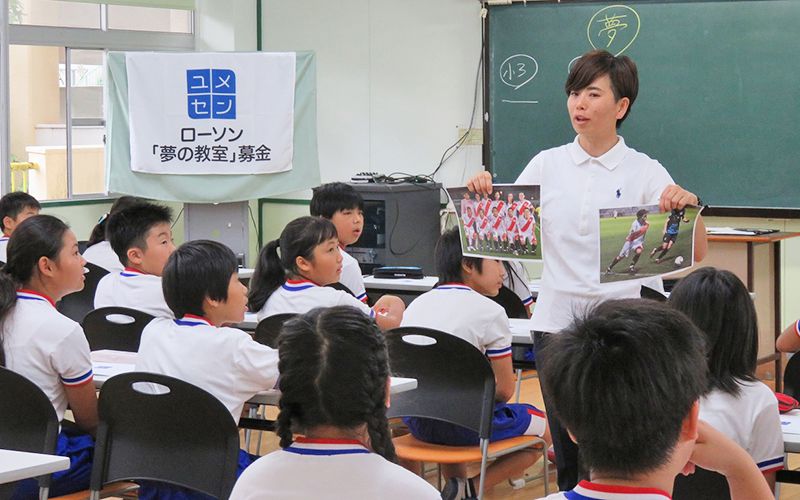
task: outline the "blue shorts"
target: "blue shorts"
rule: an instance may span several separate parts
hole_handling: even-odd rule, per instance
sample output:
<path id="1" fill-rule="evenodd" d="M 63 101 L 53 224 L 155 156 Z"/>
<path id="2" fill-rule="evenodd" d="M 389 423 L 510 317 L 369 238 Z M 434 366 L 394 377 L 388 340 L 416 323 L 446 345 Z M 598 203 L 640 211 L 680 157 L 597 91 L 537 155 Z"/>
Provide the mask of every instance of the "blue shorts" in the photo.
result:
<path id="1" fill-rule="evenodd" d="M 89 435 L 73 429 L 62 428 L 58 438 L 56 455 L 70 458 L 70 466 L 67 470 L 54 473 L 52 477 L 49 493 L 50 497 L 61 496 L 89 489 L 94 448 L 94 442 Z M 39 496 L 39 485 L 37 479 L 33 478 L 20 481 L 12 497 L 13 500 L 37 500 Z"/>
<path id="2" fill-rule="evenodd" d="M 528 404 L 514 404 L 500 403 L 495 406 L 490 442 L 526 435 L 542 435 L 545 429 L 546 421 L 544 413 L 533 406 Z M 477 433 L 463 427 L 445 422 L 424 418 L 403 418 L 404 421 L 415 438 L 427 443 L 455 446 L 475 446 L 479 444 L 479 437 Z"/>
<path id="3" fill-rule="evenodd" d="M 215 498 L 193 490 L 158 482 L 142 481 L 138 492 L 138 498 L 141 500 L 215 500 Z M 258 458 L 258 456 L 249 454 L 239 449 L 237 479 L 244 470 Z"/>

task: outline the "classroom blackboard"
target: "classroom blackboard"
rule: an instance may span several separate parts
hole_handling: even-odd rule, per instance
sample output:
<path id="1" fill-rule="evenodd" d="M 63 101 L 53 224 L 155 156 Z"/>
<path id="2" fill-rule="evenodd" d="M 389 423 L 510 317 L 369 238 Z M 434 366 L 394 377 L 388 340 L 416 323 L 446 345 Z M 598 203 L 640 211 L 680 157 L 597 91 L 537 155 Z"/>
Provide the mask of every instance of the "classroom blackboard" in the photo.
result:
<path id="1" fill-rule="evenodd" d="M 615 54 L 629 55 L 639 66 L 640 94 L 619 131 L 628 145 L 660 161 L 678 183 L 700 195 L 710 206 L 800 208 L 800 0 L 720 0 L 716 1 L 635 1 L 622 4 L 577 1 L 516 3 L 509 6 L 490 6 L 487 21 L 487 163 L 499 182 L 513 182 L 531 158 L 540 151 L 572 141 L 575 136 L 567 112 L 564 85 L 571 62 L 589 49 L 604 48 Z"/>

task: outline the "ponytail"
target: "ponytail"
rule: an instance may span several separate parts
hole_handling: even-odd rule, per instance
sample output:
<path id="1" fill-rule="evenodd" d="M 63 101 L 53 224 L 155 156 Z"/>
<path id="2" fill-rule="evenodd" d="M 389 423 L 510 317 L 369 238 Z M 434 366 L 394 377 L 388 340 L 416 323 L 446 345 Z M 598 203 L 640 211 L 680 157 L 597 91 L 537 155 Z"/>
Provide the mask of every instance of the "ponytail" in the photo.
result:
<path id="1" fill-rule="evenodd" d="M 337 236 L 336 226 L 330 221 L 320 217 L 304 216 L 290 222 L 283 230 L 278 240 L 271 241 L 262 250 L 259 256 L 250 285 L 250 291 L 248 295 L 250 311 L 255 312 L 260 311 L 274 291 L 283 285 L 289 276 L 298 274 L 296 263 L 297 257 L 302 257 L 307 260 L 313 261 L 314 249 L 320 244 Z M 280 246 L 280 255 L 277 251 Z"/>
<path id="2" fill-rule="evenodd" d="M 112 204 L 109 212 L 104 214 L 99 218 L 98 222 L 94 227 L 87 242 L 87 248 L 106 240 L 106 229 L 108 218 L 117 212 L 126 208 L 140 204 L 144 204 L 145 201 L 137 197 L 125 195 L 119 198 Z"/>

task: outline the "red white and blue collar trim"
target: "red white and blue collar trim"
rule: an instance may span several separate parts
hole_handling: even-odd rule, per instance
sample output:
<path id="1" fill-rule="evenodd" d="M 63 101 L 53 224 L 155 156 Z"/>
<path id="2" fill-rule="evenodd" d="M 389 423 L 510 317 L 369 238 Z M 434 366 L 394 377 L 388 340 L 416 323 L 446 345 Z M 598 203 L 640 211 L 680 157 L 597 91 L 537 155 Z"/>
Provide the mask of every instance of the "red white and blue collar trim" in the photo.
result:
<path id="1" fill-rule="evenodd" d="M 214 326 L 208 319 L 198 316 L 190 314 L 186 314 L 183 318 L 173 320 L 177 325 L 184 326 L 188 326 L 192 327 L 201 325 Z"/>
<path id="2" fill-rule="evenodd" d="M 459 290 L 472 291 L 472 289 L 466 285 L 459 283 L 448 283 L 446 284 L 440 285 L 435 289 L 440 290 L 449 290 L 447 289 Z"/>
<path id="3" fill-rule="evenodd" d="M 499 359 L 511 356 L 512 354 L 511 346 L 506 348 L 496 349 L 486 349 L 486 356 L 490 359 Z"/>
<path id="4" fill-rule="evenodd" d="M 299 438 L 290 446 L 283 451 L 304 455 L 329 456 L 359 454 L 370 454 L 371 452 L 359 442 L 354 440 L 324 439 Z"/>
<path id="5" fill-rule="evenodd" d="M 295 292 L 305 290 L 314 287 L 320 286 L 310 280 L 288 280 L 283 284 L 283 289 L 291 292 Z"/>
<path id="6" fill-rule="evenodd" d="M 4 236 L 0 237 L 0 242 L 7 242 L 9 240 L 9 236 L 3 235 Z"/>
<path id="7" fill-rule="evenodd" d="M 532 296 L 528 296 L 527 298 L 522 301 L 523 305 L 527 307 L 527 306 L 531 305 L 534 301 Z"/>
<path id="8" fill-rule="evenodd" d="M 126 277 L 130 277 L 143 276 L 149 274 L 132 268 L 128 268 L 126 267 L 123 271 L 119 272 L 120 276 Z"/>
<path id="9" fill-rule="evenodd" d="M 45 302 L 55 307 L 55 302 L 51 299 L 45 295 L 35 292 L 28 290 L 18 290 L 17 295 L 18 299 L 38 301 Z"/>
<path id="10" fill-rule="evenodd" d="M 778 457 L 773 459 L 763 461 L 756 464 L 762 473 L 772 472 L 784 469 L 784 457 Z"/>
<path id="11" fill-rule="evenodd" d="M 72 387 L 76 387 L 81 386 L 93 380 L 93 373 L 91 368 L 87 373 L 79 377 L 73 378 L 68 378 L 60 377 L 61 382 L 65 386 Z"/>
<path id="12" fill-rule="evenodd" d="M 356 297 L 357 299 L 358 300 L 365 303 L 367 302 L 367 295 L 366 293 L 362 293 Z"/>
<path id="13" fill-rule="evenodd" d="M 651 488 L 644 488 L 621 486 L 598 484 L 583 480 L 572 490 L 564 493 L 564 497 L 570 500 L 671 500 L 671 496 L 662 490 Z"/>

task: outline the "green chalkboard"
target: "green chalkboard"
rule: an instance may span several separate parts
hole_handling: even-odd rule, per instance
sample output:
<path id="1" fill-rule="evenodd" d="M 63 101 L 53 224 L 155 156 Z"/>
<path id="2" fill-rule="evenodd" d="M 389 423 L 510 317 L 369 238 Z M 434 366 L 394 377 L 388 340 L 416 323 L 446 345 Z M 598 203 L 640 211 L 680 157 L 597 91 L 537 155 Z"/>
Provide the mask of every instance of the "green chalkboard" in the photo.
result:
<path id="1" fill-rule="evenodd" d="M 572 141 L 575 135 L 568 117 L 564 87 L 570 62 L 585 52 L 597 47 L 628 55 L 637 63 L 640 79 L 640 94 L 619 132 L 628 145 L 660 161 L 678 183 L 699 194 L 708 205 L 725 207 L 800 208 L 800 0 L 720 0 L 716 1 L 636 1 L 620 4 L 601 2 L 531 2 L 489 7 L 487 84 L 488 106 L 488 163 L 498 182 L 512 182 L 537 152 Z"/>

